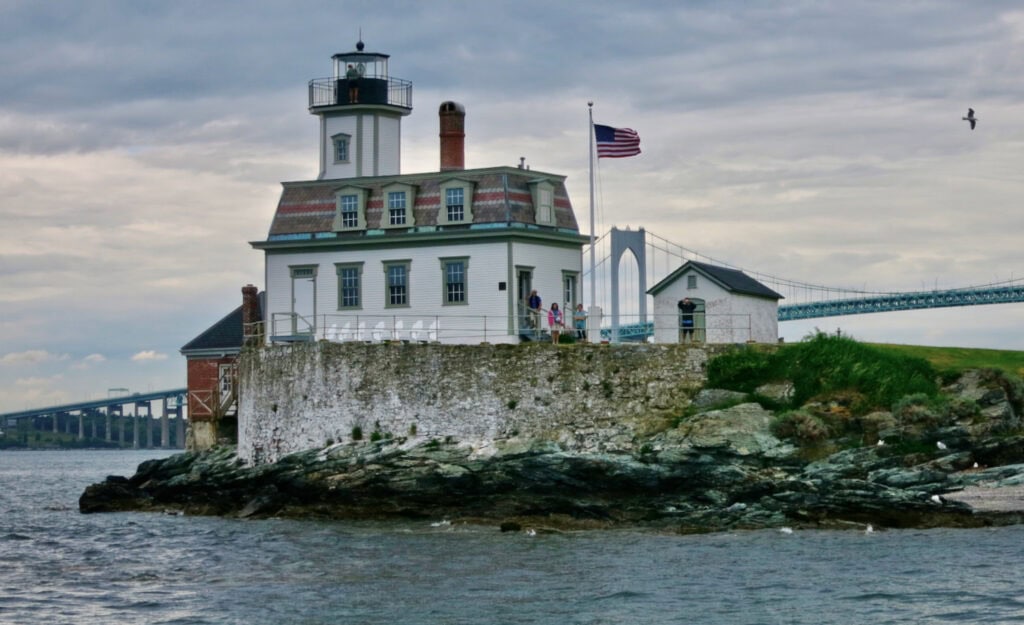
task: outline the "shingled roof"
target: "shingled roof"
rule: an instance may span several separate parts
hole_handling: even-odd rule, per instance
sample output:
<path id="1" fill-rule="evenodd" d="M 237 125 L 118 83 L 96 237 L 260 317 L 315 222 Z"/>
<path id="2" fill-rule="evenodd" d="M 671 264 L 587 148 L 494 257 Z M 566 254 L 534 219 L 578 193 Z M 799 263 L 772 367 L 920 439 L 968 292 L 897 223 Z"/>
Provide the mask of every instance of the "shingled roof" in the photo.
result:
<path id="1" fill-rule="evenodd" d="M 656 295 L 689 269 L 693 269 L 728 291 L 776 300 L 784 299 L 782 295 L 769 288 L 740 270 L 727 268 L 691 260 L 685 263 L 647 291 L 649 295 Z"/>
<path id="2" fill-rule="evenodd" d="M 243 342 L 243 321 L 242 306 L 240 306 L 190 341 L 178 350 L 185 356 L 216 352 L 240 352 Z M 259 313 L 261 319 L 265 306 L 265 292 L 260 292 L 258 296 Z"/>
<path id="3" fill-rule="evenodd" d="M 337 191 L 345 187 L 359 187 L 367 190 L 366 230 L 380 229 L 386 214 L 383 188 L 398 183 L 417 187 L 413 215 L 416 226 L 436 226 L 442 206 L 441 185 L 454 179 L 471 182 L 474 188 L 472 202 L 473 225 L 510 222 L 536 225 L 531 184 L 541 180 L 549 182 L 554 188 L 555 228 L 579 232 L 579 228 L 562 176 L 512 167 L 493 168 L 401 175 L 282 183 L 283 191 L 268 234 L 270 239 L 292 235 L 331 233 L 334 221 Z M 454 227 L 468 228 L 468 224 Z"/>

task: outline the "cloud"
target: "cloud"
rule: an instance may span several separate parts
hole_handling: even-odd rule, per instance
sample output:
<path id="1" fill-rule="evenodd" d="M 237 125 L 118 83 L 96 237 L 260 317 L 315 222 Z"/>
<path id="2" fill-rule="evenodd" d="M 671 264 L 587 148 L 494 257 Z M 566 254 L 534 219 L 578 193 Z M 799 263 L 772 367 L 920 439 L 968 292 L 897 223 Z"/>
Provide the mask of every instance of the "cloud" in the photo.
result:
<path id="1" fill-rule="evenodd" d="M 21 352 L 4 354 L 0 359 L 0 364 L 9 366 L 30 365 L 35 365 L 52 362 L 69 360 L 70 356 L 66 354 L 57 354 L 51 353 L 45 350 L 28 350 Z"/>
<path id="2" fill-rule="evenodd" d="M 77 370 L 85 370 L 89 369 L 93 366 L 107 361 L 106 357 L 98 353 L 94 353 L 86 356 L 79 361 L 73 364 L 71 368 Z"/>
<path id="3" fill-rule="evenodd" d="M 131 357 L 131 360 L 137 362 L 142 362 L 166 360 L 169 357 L 165 354 L 159 353 L 153 350 L 146 350 L 137 353 Z"/>

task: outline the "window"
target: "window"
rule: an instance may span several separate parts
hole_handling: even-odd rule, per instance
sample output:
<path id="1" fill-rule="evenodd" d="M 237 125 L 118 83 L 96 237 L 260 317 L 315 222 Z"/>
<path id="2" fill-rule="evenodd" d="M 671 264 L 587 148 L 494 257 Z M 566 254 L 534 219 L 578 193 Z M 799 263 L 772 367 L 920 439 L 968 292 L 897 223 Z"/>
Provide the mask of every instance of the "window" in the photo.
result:
<path id="1" fill-rule="evenodd" d="M 697 276 L 693 275 L 689 275 L 687 278 L 687 289 L 697 289 Z"/>
<path id="2" fill-rule="evenodd" d="M 366 226 L 365 212 L 366 196 L 365 189 L 354 187 L 346 187 L 336 191 L 336 211 L 333 226 L 333 231 L 358 230 L 364 230 Z"/>
<path id="3" fill-rule="evenodd" d="M 356 309 L 361 308 L 361 285 L 362 263 L 353 263 L 351 264 L 336 264 L 336 268 L 338 279 L 338 309 Z"/>
<path id="4" fill-rule="evenodd" d="M 413 209 L 415 205 L 416 191 L 416 186 L 400 183 L 392 183 L 382 188 L 381 192 L 384 211 L 380 224 L 380 228 L 407 228 L 415 225 Z"/>
<path id="5" fill-rule="evenodd" d="M 449 188 L 445 190 L 445 204 L 448 222 L 459 222 L 463 221 L 465 217 L 464 204 L 464 189 L 460 187 L 456 188 Z"/>
<path id="6" fill-rule="evenodd" d="M 384 263 L 384 267 L 386 279 L 386 296 L 385 307 L 409 307 L 409 269 L 410 261 L 390 261 Z"/>
<path id="7" fill-rule="evenodd" d="M 562 314 L 570 314 L 575 308 L 578 302 L 577 289 L 578 275 L 575 273 L 563 272 L 563 304 L 565 307 L 565 312 Z"/>
<path id="8" fill-rule="evenodd" d="M 358 196 L 352 194 L 340 196 L 340 205 L 341 223 L 343 228 L 356 228 L 358 225 Z"/>
<path id="9" fill-rule="evenodd" d="M 534 216 L 535 222 L 539 225 L 545 225 L 552 226 L 556 225 L 556 219 L 554 211 L 554 185 L 546 179 L 540 179 L 531 182 L 532 198 L 534 205 Z"/>
<path id="10" fill-rule="evenodd" d="M 441 266 L 443 281 L 443 305 L 456 305 L 468 303 L 468 280 L 467 276 L 468 266 L 468 258 L 441 258 Z"/>
<path id="11" fill-rule="evenodd" d="M 542 189 L 539 194 L 540 198 L 537 214 L 537 221 L 541 223 L 550 223 L 552 220 L 552 212 L 551 191 L 544 189 Z"/>
<path id="12" fill-rule="evenodd" d="M 345 134 L 340 134 L 332 137 L 332 139 L 334 150 L 334 163 L 345 163 L 349 162 L 349 154 L 350 136 Z"/>
<path id="13" fill-rule="evenodd" d="M 474 183 L 470 181 L 456 178 L 448 180 L 440 185 L 440 193 L 441 205 L 437 220 L 439 225 L 471 223 L 473 221 L 472 202 Z"/>
<path id="14" fill-rule="evenodd" d="M 405 225 L 406 221 L 406 196 L 405 192 L 396 192 L 394 191 L 387 194 L 388 204 L 388 213 L 389 225 L 396 226 L 401 225 Z"/>

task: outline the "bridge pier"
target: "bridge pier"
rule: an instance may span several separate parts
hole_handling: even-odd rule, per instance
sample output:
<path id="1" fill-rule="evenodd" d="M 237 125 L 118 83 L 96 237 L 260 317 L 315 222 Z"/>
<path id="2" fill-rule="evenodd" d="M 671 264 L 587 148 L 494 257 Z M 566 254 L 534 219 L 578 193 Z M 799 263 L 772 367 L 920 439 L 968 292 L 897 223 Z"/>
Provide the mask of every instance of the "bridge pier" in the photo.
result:
<path id="1" fill-rule="evenodd" d="M 161 448 L 166 449 L 170 447 L 170 441 L 169 437 L 170 433 L 168 407 L 168 398 L 164 397 L 162 400 L 161 436 Z"/>
<path id="2" fill-rule="evenodd" d="M 178 448 L 184 448 L 186 435 L 185 432 L 185 419 L 181 405 L 180 403 L 177 409 L 176 438 L 176 443 Z"/>
<path id="3" fill-rule="evenodd" d="M 105 439 L 108 443 L 112 441 L 112 421 L 111 408 L 109 405 L 105 410 Z"/>

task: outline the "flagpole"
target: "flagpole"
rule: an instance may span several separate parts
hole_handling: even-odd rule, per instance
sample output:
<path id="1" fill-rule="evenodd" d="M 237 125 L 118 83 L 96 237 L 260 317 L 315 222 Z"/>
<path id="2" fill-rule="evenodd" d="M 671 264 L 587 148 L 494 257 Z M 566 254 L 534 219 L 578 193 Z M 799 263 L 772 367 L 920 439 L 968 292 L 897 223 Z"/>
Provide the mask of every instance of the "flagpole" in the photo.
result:
<path id="1" fill-rule="evenodd" d="M 588 101 L 589 124 L 588 129 L 589 151 L 589 172 L 590 200 L 590 307 L 596 306 L 596 272 L 595 249 L 595 212 L 594 189 L 594 138 L 593 117 L 592 113 L 593 101 Z"/>

